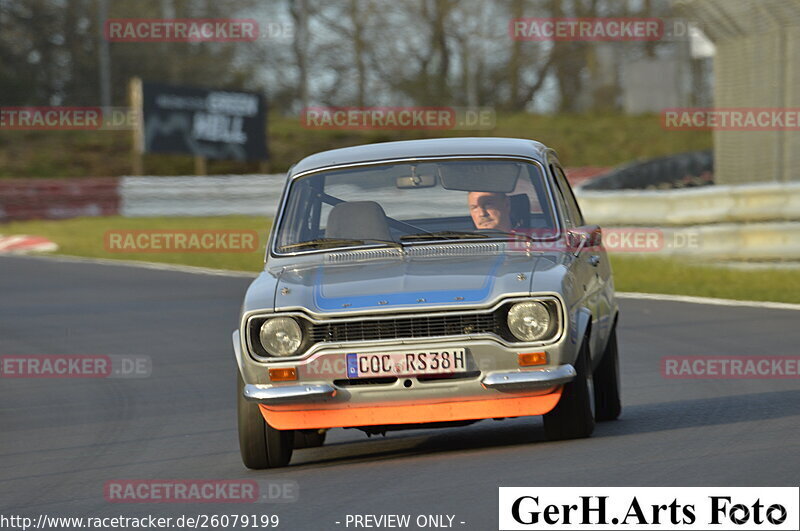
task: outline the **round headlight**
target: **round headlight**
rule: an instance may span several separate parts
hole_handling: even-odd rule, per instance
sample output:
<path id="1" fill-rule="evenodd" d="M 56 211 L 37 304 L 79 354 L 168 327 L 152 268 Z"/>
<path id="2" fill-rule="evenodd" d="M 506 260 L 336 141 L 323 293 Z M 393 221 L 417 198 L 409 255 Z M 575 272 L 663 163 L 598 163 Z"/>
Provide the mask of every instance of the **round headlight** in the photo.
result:
<path id="1" fill-rule="evenodd" d="M 269 354 L 276 356 L 290 356 L 298 351 L 302 341 L 302 331 L 297 321 L 289 317 L 276 317 L 265 321 L 260 328 L 259 338 L 262 345 Z"/>
<path id="2" fill-rule="evenodd" d="M 508 313 L 507 320 L 508 326 L 513 335 L 521 341 L 535 341 L 543 338 L 547 333 L 550 328 L 551 320 L 551 316 L 546 306 L 540 302 L 521 302 L 512 306 Z"/>

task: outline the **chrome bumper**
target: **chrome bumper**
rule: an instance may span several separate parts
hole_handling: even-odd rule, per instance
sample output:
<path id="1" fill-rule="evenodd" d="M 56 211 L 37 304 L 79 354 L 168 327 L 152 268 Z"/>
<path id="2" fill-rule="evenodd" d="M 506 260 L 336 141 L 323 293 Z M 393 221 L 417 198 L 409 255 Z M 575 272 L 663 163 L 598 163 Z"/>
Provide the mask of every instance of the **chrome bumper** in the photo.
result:
<path id="1" fill-rule="evenodd" d="M 571 364 L 565 364 L 551 369 L 545 369 L 500 373 L 495 373 L 487 376 L 481 381 L 485 387 L 500 390 L 519 391 L 542 390 L 568 383 L 574 379 L 576 375 L 576 370 Z"/>
<path id="2" fill-rule="evenodd" d="M 243 393 L 245 400 L 269 404 L 275 404 L 297 402 L 308 402 L 327 399 L 333 397 L 337 391 L 332 386 L 325 384 L 301 385 L 294 385 L 271 387 L 267 387 L 256 384 L 245 384 Z"/>
<path id="3" fill-rule="evenodd" d="M 503 391 L 544 391 L 568 383 L 574 379 L 576 372 L 572 365 L 566 364 L 550 369 L 543 369 L 489 374 L 481 382 L 485 388 Z M 333 386 L 326 384 L 267 386 L 256 384 L 245 384 L 243 393 L 245 400 L 266 404 L 304 403 L 327 400 L 335 396 L 336 390 Z"/>

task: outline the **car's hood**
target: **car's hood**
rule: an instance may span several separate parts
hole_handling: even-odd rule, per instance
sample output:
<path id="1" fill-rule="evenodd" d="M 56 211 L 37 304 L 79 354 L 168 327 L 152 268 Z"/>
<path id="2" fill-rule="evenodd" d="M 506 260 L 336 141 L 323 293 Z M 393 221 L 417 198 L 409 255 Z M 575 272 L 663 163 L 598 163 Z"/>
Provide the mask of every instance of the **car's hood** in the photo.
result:
<path id="1" fill-rule="evenodd" d="M 316 313 L 344 312 L 382 309 L 389 310 L 443 306 L 477 305 L 490 302 L 501 295 L 529 293 L 530 289 L 530 276 L 539 257 L 519 253 L 448 257 L 402 257 L 337 264 L 312 264 L 286 269 L 279 275 L 274 309 L 304 308 Z"/>

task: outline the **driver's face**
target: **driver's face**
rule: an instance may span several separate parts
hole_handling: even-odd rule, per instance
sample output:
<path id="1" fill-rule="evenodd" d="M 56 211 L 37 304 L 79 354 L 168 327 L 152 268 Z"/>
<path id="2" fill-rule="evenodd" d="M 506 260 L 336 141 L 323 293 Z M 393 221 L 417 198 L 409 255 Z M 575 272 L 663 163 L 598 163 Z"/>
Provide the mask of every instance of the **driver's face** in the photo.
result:
<path id="1" fill-rule="evenodd" d="M 468 195 L 469 208 L 472 219 L 477 229 L 494 229 L 509 232 L 511 229 L 510 214 L 510 206 L 508 197 L 503 194 L 488 192 L 470 192 Z"/>

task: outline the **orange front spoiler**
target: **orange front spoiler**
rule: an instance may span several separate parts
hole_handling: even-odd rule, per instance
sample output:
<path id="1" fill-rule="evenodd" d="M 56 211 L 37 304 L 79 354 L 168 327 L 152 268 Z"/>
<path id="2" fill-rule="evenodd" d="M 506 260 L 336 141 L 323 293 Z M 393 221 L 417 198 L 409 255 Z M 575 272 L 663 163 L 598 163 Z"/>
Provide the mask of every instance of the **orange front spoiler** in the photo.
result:
<path id="1" fill-rule="evenodd" d="M 268 424 L 279 430 L 300 429 L 313 429 L 377 425 L 410 424 L 511 417 L 543 415 L 551 411 L 561 398 L 562 387 L 556 391 L 546 395 L 454 401 L 453 402 L 359 407 L 346 407 L 335 409 L 297 410 L 271 409 L 267 405 L 259 404 L 262 415 Z"/>

